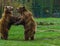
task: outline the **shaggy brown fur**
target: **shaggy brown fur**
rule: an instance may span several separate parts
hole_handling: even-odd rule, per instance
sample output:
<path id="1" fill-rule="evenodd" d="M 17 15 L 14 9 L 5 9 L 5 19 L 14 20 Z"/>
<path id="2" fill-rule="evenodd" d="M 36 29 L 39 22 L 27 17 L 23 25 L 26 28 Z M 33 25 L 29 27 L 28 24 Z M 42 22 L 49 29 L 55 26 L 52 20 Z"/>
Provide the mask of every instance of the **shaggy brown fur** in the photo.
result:
<path id="1" fill-rule="evenodd" d="M 28 39 L 34 40 L 34 36 L 36 28 L 36 22 L 34 20 L 32 13 L 29 11 L 24 7 L 20 7 L 16 10 L 20 13 L 20 21 L 15 24 L 17 24 L 24 23 L 22 24 L 24 27 L 25 31 L 24 32 L 25 36 L 25 40 L 30 40 Z"/>
<path id="2" fill-rule="evenodd" d="M 12 13 L 13 7 L 11 6 L 5 6 L 4 9 L 4 13 L 3 11 L 2 18 L 0 20 L 0 27 L 1 39 L 6 39 L 4 40 L 8 39 L 8 30 L 9 30 L 11 25 L 17 21 L 17 17 L 14 17 Z"/>

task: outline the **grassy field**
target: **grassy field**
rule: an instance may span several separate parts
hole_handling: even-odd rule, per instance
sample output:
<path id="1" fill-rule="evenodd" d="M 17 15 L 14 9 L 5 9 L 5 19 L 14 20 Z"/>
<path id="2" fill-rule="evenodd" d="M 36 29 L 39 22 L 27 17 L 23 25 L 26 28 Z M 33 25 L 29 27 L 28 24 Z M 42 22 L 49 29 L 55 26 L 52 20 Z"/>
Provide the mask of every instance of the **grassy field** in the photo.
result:
<path id="1" fill-rule="evenodd" d="M 9 32 L 9 36 L 8 40 L 0 40 L 0 46 L 60 46 L 60 18 L 39 18 L 35 19 L 36 21 L 37 22 L 43 22 L 41 21 L 49 23 L 51 22 L 55 24 L 53 25 L 39 25 L 37 26 L 37 30 L 35 36 L 35 40 L 33 41 L 24 41 L 24 30 L 23 26 L 19 25 L 20 26 L 15 26 L 15 25 L 11 27 L 10 31 Z"/>

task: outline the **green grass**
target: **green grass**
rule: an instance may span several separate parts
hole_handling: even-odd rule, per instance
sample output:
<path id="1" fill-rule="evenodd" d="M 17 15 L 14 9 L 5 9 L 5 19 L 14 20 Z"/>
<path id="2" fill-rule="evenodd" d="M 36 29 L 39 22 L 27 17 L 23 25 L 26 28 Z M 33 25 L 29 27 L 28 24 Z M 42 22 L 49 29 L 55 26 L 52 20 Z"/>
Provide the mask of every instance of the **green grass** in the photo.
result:
<path id="1" fill-rule="evenodd" d="M 51 22 L 55 24 L 53 25 L 38 25 L 38 30 L 47 30 L 51 29 L 60 30 L 60 18 L 39 18 L 34 20 L 36 20 L 36 22 L 43 22 L 50 23 Z"/>
<path id="2" fill-rule="evenodd" d="M 0 38 L 0 46 L 60 46 L 60 30 L 59 32 L 60 28 L 60 18 L 39 18 L 34 20 L 36 20 L 36 22 L 44 21 L 45 22 L 54 22 L 56 24 L 52 25 L 39 25 L 37 26 L 37 30 L 35 36 L 35 40 L 31 41 L 24 41 L 24 30 L 23 26 L 19 25 L 20 26 L 12 26 L 10 30 L 9 31 L 9 35 L 8 40 L 1 40 Z M 54 31 L 51 32 L 47 30 L 53 30 L 51 29 L 57 30 L 53 32 Z"/>

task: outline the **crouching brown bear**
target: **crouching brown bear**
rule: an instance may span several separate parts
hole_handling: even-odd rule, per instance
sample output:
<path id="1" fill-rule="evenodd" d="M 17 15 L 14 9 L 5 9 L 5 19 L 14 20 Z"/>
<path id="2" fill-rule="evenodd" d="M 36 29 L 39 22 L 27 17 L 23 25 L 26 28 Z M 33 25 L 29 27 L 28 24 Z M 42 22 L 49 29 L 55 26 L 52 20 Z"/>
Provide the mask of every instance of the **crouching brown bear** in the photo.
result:
<path id="1" fill-rule="evenodd" d="M 8 31 L 13 23 L 15 23 L 18 19 L 18 17 L 14 17 L 12 13 L 13 13 L 12 10 L 13 12 L 13 7 L 11 6 L 5 6 L 4 9 L 4 13 L 3 11 L 2 18 L 0 20 L 0 33 L 1 39 L 3 39 L 7 40 L 8 38 Z"/>
<path id="2" fill-rule="evenodd" d="M 24 30 L 25 40 L 34 40 L 34 36 L 36 28 L 36 22 L 34 20 L 32 13 L 29 11 L 23 6 L 18 8 L 17 9 L 17 10 L 20 14 L 20 21 L 16 21 L 18 22 L 14 24 L 17 24 L 18 26 L 21 22 L 24 27 L 25 31 Z"/>

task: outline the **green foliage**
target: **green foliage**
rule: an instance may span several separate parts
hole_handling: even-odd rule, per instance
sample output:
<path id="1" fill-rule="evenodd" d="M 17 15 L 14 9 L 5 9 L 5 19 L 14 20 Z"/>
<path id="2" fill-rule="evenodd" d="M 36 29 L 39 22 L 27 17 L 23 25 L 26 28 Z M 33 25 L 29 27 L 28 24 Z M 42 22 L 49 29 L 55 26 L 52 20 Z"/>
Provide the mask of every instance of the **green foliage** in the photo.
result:
<path id="1" fill-rule="evenodd" d="M 28 0 L 30 1 L 26 0 L 6 0 L 8 1 L 1 0 L 0 3 L 2 6 L 3 9 L 4 5 L 8 5 L 12 5 L 15 9 L 21 5 L 25 5 L 27 9 L 29 9 L 32 13 L 33 11 L 34 16 L 39 17 L 45 17 L 46 14 L 46 17 L 51 17 L 52 15 L 53 8 L 53 4 L 54 0 Z M 45 12 L 47 12 L 46 9 L 48 10 L 48 13 L 45 14 Z M 1 2 L 2 2 L 2 3 L 1 4 Z M 5 4 L 4 3 L 5 1 Z"/>
<path id="2" fill-rule="evenodd" d="M 0 6 L 0 17 L 1 19 L 2 12 L 1 8 L 2 9 Z"/>

